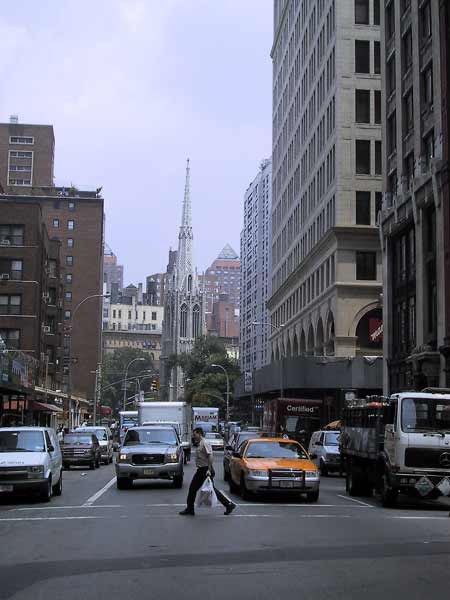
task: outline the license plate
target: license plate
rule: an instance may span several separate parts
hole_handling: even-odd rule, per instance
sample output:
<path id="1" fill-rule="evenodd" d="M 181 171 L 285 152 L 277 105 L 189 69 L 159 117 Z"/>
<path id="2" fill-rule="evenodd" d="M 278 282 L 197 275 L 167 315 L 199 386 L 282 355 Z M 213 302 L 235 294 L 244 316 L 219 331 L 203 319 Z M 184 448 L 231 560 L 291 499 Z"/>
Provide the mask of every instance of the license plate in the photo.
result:
<path id="1" fill-rule="evenodd" d="M 0 492 L 12 492 L 13 490 L 13 485 L 0 485 Z"/>
<path id="2" fill-rule="evenodd" d="M 292 488 L 294 484 L 294 482 L 292 481 L 280 481 L 280 487 L 283 488 Z"/>
<path id="3" fill-rule="evenodd" d="M 147 476 L 155 475 L 156 473 L 156 471 L 152 469 L 144 469 L 143 473 L 145 474 L 143 475 L 149 475 Z"/>

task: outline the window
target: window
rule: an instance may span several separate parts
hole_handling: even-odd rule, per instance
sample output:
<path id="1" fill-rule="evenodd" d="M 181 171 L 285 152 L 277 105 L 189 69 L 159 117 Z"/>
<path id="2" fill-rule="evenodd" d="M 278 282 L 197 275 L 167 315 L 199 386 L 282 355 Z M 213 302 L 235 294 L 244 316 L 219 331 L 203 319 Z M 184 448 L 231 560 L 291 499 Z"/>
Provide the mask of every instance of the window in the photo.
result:
<path id="1" fill-rule="evenodd" d="M 377 90 L 375 90 L 374 100 L 375 116 L 375 124 L 381 124 L 381 91 Z"/>
<path id="2" fill-rule="evenodd" d="M 65 310 L 64 313 L 64 320 L 70 320 L 71 318 L 71 310 Z"/>
<path id="3" fill-rule="evenodd" d="M 425 41 L 429 39 L 432 35 L 432 23 L 431 8 L 431 4 L 430 0 L 424 4 L 421 9 L 420 14 L 421 32 L 422 40 Z"/>
<path id="4" fill-rule="evenodd" d="M 403 37 L 402 41 L 403 59 L 403 72 L 404 74 L 409 70 L 412 65 L 412 33 L 410 27 Z"/>
<path id="5" fill-rule="evenodd" d="M 122 311 L 120 308 L 118 311 L 118 318 L 121 319 L 122 317 Z"/>
<path id="6" fill-rule="evenodd" d="M 388 141 L 388 149 L 389 155 L 396 151 L 396 137 L 397 133 L 396 128 L 396 116 L 395 111 L 389 118 L 387 123 Z"/>
<path id="7" fill-rule="evenodd" d="M 21 295 L 8 295 L 0 294 L 0 314 L 12 314 L 14 315 L 21 314 Z"/>
<path id="8" fill-rule="evenodd" d="M 356 140 L 356 174 L 370 174 L 371 155 L 370 150 L 370 140 Z"/>
<path id="9" fill-rule="evenodd" d="M 66 256 L 66 264 L 69 266 L 73 266 L 74 262 L 74 257 L 72 256 Z"/>
<path id="10" fill-rule="evenodd" d="M 11 158 L 31 159 L 33 155 L 33 151 L 10 151 L 9 154 Z"/>
<path id="11" fill-rule="evenodd" d="M 430 108 L 433 103 L 433 76 L 432 65 L 430 65 L 424 72 L 422 76 L 422 91 L 424 108 Z"/>
<path id="12" fill-rule="evenodd" d="M 59 219 L 55 218 L 54 220 L 53 218 L 53 227 L 55 228 L 59 228 Z"/>
<path id="13" fill-rule="evenodd" d="M 67 222 L 67 226 L 68 230 L 74 230 L 74 220 L 68 220 Z"/>
<path id="14" fill-rule="evenodd" d="M 25 144 L 30 145 L 34 144 L 34 138 L 32 137 L 14 136 L 10 136 L 10 144 Z"/>
<path id="15" fill-rule="evenodd" d="M 409 183 L 411 179 L 414 175 L 414 154 L 415 153 L 411 152 L 406 156 L 405 160 L 404 165 L 404 174 L 406 178 L 409 187 Z"/>
<path id="16" fill-rule="evenodd" d="M 24 226 L 20 225 L 0 224 L 0 246 L 12 245 L 13 246 L 23 246 L 24 242 Z"/>
<path id="17" fill-rule="evenodd" d="M 434 131 L 433 131 L 425 137 L 423 141 L 423 150 L 427 166 L 429 166 L 430 162 L 430 161 L 434 156 Z"/>
<path id="18" fill-rule="evenodd" d="M 375 175 L 381 175 L 382 173 L 382 158 L 381 145 L 381 141 L 375 141 Z"/>
<path id="19" fill-rule="evenodd" d="M 355 92 L 355 103 L 356 123 L 370 123 L 370 90 L 358 90 L 358 88 Z"/>
<path id="20" fill-rule="evenodd" d="M 356 191 L 356 225 L 371 225 L 371 193 L 367 191 Z"/>
<path id="21" fill-rule="evenodd" d="M 200 309 L 198 305 L 195 305 L 193 309 L 193 337 L 196 338 L 200 336 L 201 332 L 200 313 Z"/>
<path id="22" fill-rule="evenodd" d="M 356 252 L 356 280 L 377 280 L 376 271 L 376 252 Z"/>
<path id="23" fill-rule="evenodd" d="M 181 309 L 180 328 L 180 337 L 185 338 L 187 337 L 187 307 L 186 305 L 182 305 Z"/>
<path id="24" fill-rule="evenodd" d="M 130 311 L 128 311 L 128 320 L 131 320 L 132 316 L 132 312 Z"/>
<path id="25" fill-rule="evenodd" d="M 70 302 L 71 300 L 72 302 L 72 292 L 70 291 L 66 291 L 65 294 L 65 300 Z"/>
<path id="26" fill-rule="evenodd" d="M 380 74 L 381 72 L 381 68 L 380 47 L 380 42 L 375 40 L 374 45 L 374 73 L 376 74 Z"/>
<path id="27" fill-rule="evenodd" d="M 71 284 L 72 282 L 72 277 L 73 277 L 71 273 L 67 273 L 66 276 L 66 282 L 67 284 Z"/>
<path id="28" fill-rule="evenodd" d="M 388 40 L 394 35 L 395 31 L 395 2 L 392 0 L 386 9 L 386 22 L 385 26 L 386 32 L 386 39 Z"/>
<path id="29" fill-rule="evenodd" d="M 389 60 L 387 64 L 387 75 L 386 79 L 387 89 L 387 93 L 388 97 L 394 93 L 396 88 L 396 82 L 395 63 L 395 59 L 394 57 Z"/>
<path id="30" fill-rule="evenodd" d="M 370 73 L 370 41 L 355 40 L 355 73 Z"/>
<path id="31" fill-rule="evenodd" d="M 49 288 L 48 291 L 48 305 L 55 306 L 56 304 L 56 289 L 54 288 Z"/>
<path id="32" fill-rule="evenodd" d="M 157 320 L 157 314 L 156 312 L 152 312 L 152 314 L 151 319 L 153 320 Z"/>
<path id="33" fill-rule="evenodd" d="M 9 178 L 9 185 L 26 186 L 32 185 L 31 184 L 31 180 L 29 179 L 25 179 L 19 178 L 21 179 L 13 178 Z"/>
<path id="34" fill-rule="evenodd" d="M 355 24 L 369 25 L 369 0 L 355 0 Z"/>
<path id="35" fill-rule="evenodd" d="M 411 89 L 404 98 L 404 134 L 405 136 L 413 130 L 414 126 L 414 122 L 413 99 L 413 93 Z"/>
<path id="36" fill-rule="evenodd" d="M 373 5 L 374 21 L 374 25 L 380 25 L 380 0 L 373 0 Z"/>
<path id="37" fill-rule="evenodd" d="M 6 258 L 0 258 L 0 278 L 2 274 L 9 275 L 9 278 L 13 280 L 22 280 L 23 278 L 22 269 L 23 271 L 23 265 L 22 260 L 17 260 Z"/>
<path id="38" fill-rule="evenodd" d="M 71 201 L 69 201 L 68 204 L 68 208 L 70 211 L 74 211 L 75 209 L 75 202 Z"/>
<path id="39" fill-rule="evenodd" d="M 4 329 L 0 329 L 0 337 L 5 344 L 7 349 L 20 349 L 20 329 Z"/>
<path id="40" fill-rule="evenodd" d="M 383 196 L 382 192 L 375 192 L 375 216 L 376 222 L 378 219 L 378 215 L 379 213 L 382 209 L 382 202 Z"/>

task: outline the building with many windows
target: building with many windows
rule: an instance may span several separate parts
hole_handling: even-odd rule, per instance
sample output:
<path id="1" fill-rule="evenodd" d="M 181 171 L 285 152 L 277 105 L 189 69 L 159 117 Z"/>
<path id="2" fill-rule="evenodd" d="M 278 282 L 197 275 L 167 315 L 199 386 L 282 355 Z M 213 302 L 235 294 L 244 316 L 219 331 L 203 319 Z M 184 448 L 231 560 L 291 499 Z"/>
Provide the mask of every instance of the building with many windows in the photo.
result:
<path id="1" fill-rule="evenodd" d="M 252 372 L 270 362 L 269 340 L 270 336 L 269 317 L 266 304 L 271 295 L 271 224 L 272 172 L 270 160 L 264 160 L 256 177 L 250 184 L 245 193 L 244 200 L 244 220 L 241 235 L 241 261 L 240 326 L 240 363 L 242 371 Z M 259 323 L 256 327 L 255 322 Z"/>
<path id="2" fill-rule="evenodd" d="M 449 249 L 449 238 L 448 143 L 448 101 L 448 45 L 450 37 L 448 3 L 430 0 L 399 2 L 388 0 L 382 10 L 382 32 L 381 55 L 383 67 L 383 84 L 382 105 L 385 143 L 383 155 L 384 192 L 381 231 L 384 265 L 384 321 L 385 391 L 390 393 L 406 389 L 419 389 L 429 386 L 442 386 L 449 383 L 445 370 L 445 357 L 450 355 L 448 297 L 446 304 L 445 275 L 445 249 Z"/>
<path id="3" fill-rule="evenodd" d="M 273 82 L 272 229 L 272 295 L 268 303 L 272 327 L 272 360 L 300 356 L 323 356 L 346 357 L 382 355 L 382 314 L 381 310 L 382 268 L 377 216 L 381 203 L 381 154 L 380 2 L 376 0 L 354 0 L 343 2 L 332 0 L 274 0 Z"/>
<path id="4" fill-rule="evenodd" d="M 123 286 L 124 269 L 123 265 L 118 264 L 118 258 L 106 243 L 103 260 L 103 280 L 105 293 L 111 294 L 116 296 L 122 292 Z"/>

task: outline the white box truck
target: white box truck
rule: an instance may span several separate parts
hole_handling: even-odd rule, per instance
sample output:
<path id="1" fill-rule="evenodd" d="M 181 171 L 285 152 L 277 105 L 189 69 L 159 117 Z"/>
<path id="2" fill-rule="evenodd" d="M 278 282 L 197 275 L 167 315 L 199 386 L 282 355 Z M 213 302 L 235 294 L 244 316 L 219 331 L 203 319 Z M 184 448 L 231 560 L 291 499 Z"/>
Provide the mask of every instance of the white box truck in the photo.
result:
<path id="1" fill-rule="evenodd" d="M 182 442 L 186 462 L 190 460 L 191 452 L 191 435 L 192 427 L 190 406 L 185 402 L 138 402 L 138 409 L 139 425 L 162 424 L 174 425 Z"/>
<path id="2" fill-rule="evenodd" d="M 192 407 L 192 427 L 201 426 L 205 433 L 210 432 L 219 432 L 219 409 L 214 407 Z"/>

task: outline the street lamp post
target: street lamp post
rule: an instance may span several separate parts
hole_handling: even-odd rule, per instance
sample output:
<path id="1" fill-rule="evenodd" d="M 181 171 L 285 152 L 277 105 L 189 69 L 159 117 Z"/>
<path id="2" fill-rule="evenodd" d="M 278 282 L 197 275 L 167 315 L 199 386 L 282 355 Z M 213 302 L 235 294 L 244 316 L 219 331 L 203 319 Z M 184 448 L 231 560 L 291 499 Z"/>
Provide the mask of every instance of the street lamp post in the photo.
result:
<path id="1" fill-rule="evenodd" d="M 218 368 L 222 369 L 226 377 L 226 424 L 228 424 L 229 420 L 229 377 L 227 371 L 222 365 L 212 363 L 214 364 L 209 365 L 214 368 Z"/>
<path id="2" fill-rule="evenodd" d="M 135 362 L 141 361 L 145 361 L 145 357 L 137 357 L 130 361 L 127 366 L 125 372 L 124 388 L 123 395 L 123 410 L 126 410 L 126 405 L 127 397 L 126 399 L 127 381 L 127 376 L 129 367 Z"/>
<path id="3" fill-rule="evenodd" d="M 280 399 L 283 399 L 284 395 L 283 374 L 283 351 L 282 349 L 280 359 Z M 279 326 L 275 326 L 267 320 L 262 322 L 253 322 L 252 325 L 256 327 L 257 326 L 268 325 L 274 330 L 278 332 L 282 331 L 284 325 Z"/>
<path id="4" fill-rule="evenodd" d="M 69 417 L 68 421 L 69 429 L 73 428 L 72 405 L 72 375 L 71 371 L 72 363 L 72 339 L 73 327 L 75 316 L 79 308 L 87 301 L 96 298 L 110 297 L 110 294 L 93 294 L 86 297 L 77 304 L 74 309 L 71 316 L 71 321 L 69 341 L 68 348 L 68 384 L 67 388 Z"/>

